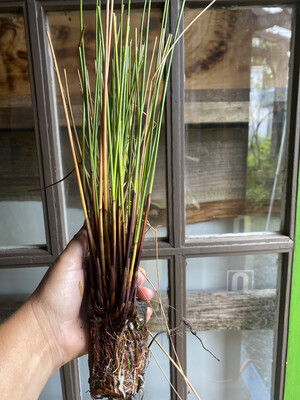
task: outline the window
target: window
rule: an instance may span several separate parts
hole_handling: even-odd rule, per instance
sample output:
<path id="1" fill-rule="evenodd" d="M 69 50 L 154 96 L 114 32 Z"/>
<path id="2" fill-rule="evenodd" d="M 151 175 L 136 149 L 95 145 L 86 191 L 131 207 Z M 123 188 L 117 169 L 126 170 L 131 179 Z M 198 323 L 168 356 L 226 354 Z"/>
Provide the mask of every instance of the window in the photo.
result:
<path id="1" fill-rule="evenodd" d="M 297 125 L 299 50 L 296 45 L 299 40 L 299 1 L 281 1 L 274 6 L 268 1 L 218 1 L 200 18 L 178 44 L 175 54 L 165 114 L 164 131 L 160 145 L 154 197 L 149 222 L 158 230 L 159 268 L 161 279 L 161 288 L 171 326 L 176 328 L 186 316 L 204 343 L 221 361 L 217 362 L 201 345 L 191 333 L 173 336 L 176 349 L 189 378 L 203 400 L 240 399 L 283 400 L 289 304 L 295 224 L 299 137 L 299 120 Z M 57 185 L 51 185 L 70 173 L 72 166 L 62 113 L 45 33 L 49 28 L 61 67 L 67 68 L 73 104 L 80 113 L 76 73 L 78 33 L 78 3 L 71 0 L 66 3 L 50 0 L 0 1 L 0 186 L 0 267 L 0 294 L 2 301 L 19 304 L 35 287 L 18 284 L 21 276 L 34 277 L 37 284 L 46 267 L 51 264 L 83 222 L 75 180 L 72 175 Z M 63 367 L 60 378 L 62 386 L 55 398 L 74 399 L 88 399 L 86 356 Z M 152 357 L 144 399 L 153 400 L 162 395 L 164 400 L 177 398 Z M 181 397 L 194 399 L 193 394 L 188 395 L 182 377 L 158 350 L 154 348 L 154 353 Z M 155 243 L 150 232 L 144 247 L 142 264 L 155 282 L 156 273 L 156 252 Z M 188 1 L 181 29 L 188 24 L 207 3 L 199 1 Z M 161 16 L 161 5 L 158 1 L 153 4 L 152 34 L 155 35 L 156 21 Z M 170 30 L 175 30 L 177 0 L 171 0 Z M 133 16 L 138 19 L 141 4 L 133 2 Z M 160 323 L 152 319 L 150 330 L 160 331 Z M 170 353 L 167 338 L 162 336 L 160 340 Z M 45 399 L 51 398 L 52 385 L 45 393 Z M 88 3 L 87 16 L 94 5 Z"/>
<path id="2" fill-rule="evenodd" d="M 1 34 L 1 126 L 1 194 L 0 209 L 1 227 L 0 240 L 1 246 L 16 246 L 42 244 L 46 243 L 41 191 L 29 191 L 40 188 L 40 184 L 34 126 L 34 121 L 29 74 L 29 70 L 23 12 L 16 12 L 1 14 L 0 18 Z M 29 225 L 30 229 L 26 230 Z"/>

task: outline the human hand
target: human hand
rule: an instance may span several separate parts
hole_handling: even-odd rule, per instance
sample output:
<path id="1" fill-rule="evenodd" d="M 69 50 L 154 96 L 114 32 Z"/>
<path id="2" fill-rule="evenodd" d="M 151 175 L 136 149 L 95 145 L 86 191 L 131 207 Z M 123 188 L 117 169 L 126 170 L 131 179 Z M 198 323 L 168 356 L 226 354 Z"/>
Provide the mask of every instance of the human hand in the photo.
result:
<path id="1" fill-rule="evenodd" d="M 82 228 L 75 236 L 64 251 L 49 270 L 36 291 L 30 299 L 33 310 L 45 337 L 49 342 L 49 346 L 52 350 L 52 356 L 54 365 L 56 369 L 78 356 L 87 352 L 88 346 L 88 324 L 86 295 L 84 294 L 86 279 L 86 273 L 85 262 L 88 251 L 88 242 L 86 229 Z M 153 295 L 152 289 L 141 287 L 146 278 L 144 269 L 139 273 L 138 280 L 138 296 L 143 300 L 150 301 Z M 149 307 L 146 314 L 149 320 L 152 311 Z"/>

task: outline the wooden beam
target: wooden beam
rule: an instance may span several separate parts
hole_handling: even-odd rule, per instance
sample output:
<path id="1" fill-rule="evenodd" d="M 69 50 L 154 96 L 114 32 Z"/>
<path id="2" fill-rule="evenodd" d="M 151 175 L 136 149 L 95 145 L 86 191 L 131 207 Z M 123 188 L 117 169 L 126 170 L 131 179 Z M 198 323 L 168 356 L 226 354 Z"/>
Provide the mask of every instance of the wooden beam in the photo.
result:
<path id="1" fill-rule="evenodd" d="M 231 291 L 187 291 L 186 319 L 188 320 L 196 331 L 202 331 L 213 330 L 217 331 L 244 330 L 273 329 L 276 318 L 276 289 L 261 289 L 263 290 Z M 161 323 L 161 318 L 156 318 L 152 317 L 149 324 L 149 330 L 156 332 L 166 329 Z M 154 316 L 160 316 L 159 302 L 155 301 L 151 303 L 154 311 Z M 165 291 L 162 295 L 163 304 L 167 304 L 167 295 Z M 167 308 L 165 308 L 167 314 Z"/>
<path id="2" fill-rule="evenodd" d="M 202 103 L 195 102 L 185 103 L 184 110 L 184 119 L 186 124 L 214 123 L 249 123 L 249 102 L 245 101 L 241 102 L 228 101 L 230 102 L 200 102 Z"/>
<path id="3" fill-rule="evenodd" d="M 276 321 L 275 315 L 276 311 L 276 289 L 261 289 L 263 290 L 229 291 L 187 291 L 187 318 L 191 323 L 195 330 L 199 331 L 214 330 L 218 331 L 231 330 L 246 330 L 273 329 Z"/>
<path id="4" fill-rule="evenodd" d="M 261 289 L 263 290 L 232 291 L 187 291 L 187 312 L 186 317 L 190 322 L 195 330 L 200 331 L 214 330 L 218 331 L 231 330 L 246 330 L 273 329 L 276 319 L 276 289 Z M 6 319 L 24 303 L 29 295 L 0 295 L 0 323 Z M 159 332 L 165 330 L 164 319 L 161 317 L 160 306 L 156 296 L 151 303 L 154 312 L 149 324 L 149 330 L 153 332 Z M 167 292 L 162 292 L 161 296 L 163 305 L 166 315 L 168 315 L 168 297 Z"/>

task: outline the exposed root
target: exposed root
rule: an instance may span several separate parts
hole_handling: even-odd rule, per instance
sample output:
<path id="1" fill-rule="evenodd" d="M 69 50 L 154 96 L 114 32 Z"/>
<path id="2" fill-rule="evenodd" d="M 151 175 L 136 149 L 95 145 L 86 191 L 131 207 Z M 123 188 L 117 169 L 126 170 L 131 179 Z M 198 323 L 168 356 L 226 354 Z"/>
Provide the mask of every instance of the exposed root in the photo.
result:
<path id="1" fill-rule="evenodd" d="M 145 325 L 141 325 L 137 314 L 120 325 L 108 315 L 101 317 L 94 315 L 90 320 L 90 339 L 89 350 L 90 388 L 91 396 L 95 399 L 120 399 L 124 400 L 129 399 L 143 389 L 144 383 L 144 376 L 148 361 L 149 350 L 147 345 L 148 337 L 147 329 Z"/>
<path id="2" fill-rule="evenodd" d="M 197 333 L 193 328 L 189 321 L 183 318 L 178 326 L 172 329 L 169 329 L 169 332 L 170 333 L 174 332 L 181 328 L 182 325 L 184 324 L 190 331 L 200 342 L 204 350 L 211 354 L 217 361 L 221 361 L 207 348 L 206 348 L 202 340 L 197 334 Z M 150 348 L 152 344 L 159 335 L 168 332 L 167 330 L 166 330 L 159 332 L 154 335 L 148 347 L 149 348 Z"/>

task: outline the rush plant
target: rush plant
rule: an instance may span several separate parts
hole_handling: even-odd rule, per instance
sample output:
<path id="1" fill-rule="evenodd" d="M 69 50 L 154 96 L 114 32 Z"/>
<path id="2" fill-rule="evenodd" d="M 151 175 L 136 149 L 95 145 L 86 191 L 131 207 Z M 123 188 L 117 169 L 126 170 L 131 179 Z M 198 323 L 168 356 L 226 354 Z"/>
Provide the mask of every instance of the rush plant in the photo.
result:
<path id="1" fill-rule="evenodd" d="M 82 98 L 82 123 L 79 130 L 75 125 L 68 88 L 66 73 L 64 85 L 61 79 L 49 33 L 48 35 L 64 109 L 71 148 L 88 235 L 90 248 L 89 287 L 93 312 L 90 318 L 89 355 L 90 391 L 93 398 L 127 399 L 136 394 L 143 385 L 148 356 L 148 333 L 145 320 L 137 310 L 137 277 L 147 225 L 166 96 L 174 49 L 184 8 L 183 0 L 174 34 L 167 34 L 169 0 L 165 0 L 159 34 L 150 49 L 149 40 L 151 1 L 145 0 L 139 28 L 132 29 L 130 21 L 130 1 L 125 9 L 122 1 L 118 19 L 115 13 L 113 0 L 106 0 L 106 11 L 102 17 L 101 4 L 97 1 L 95 15 L 95 83 L 91 88 L 85 50 L 85 31 L 82 0 L 80 4 L 79 78 Z"/>

